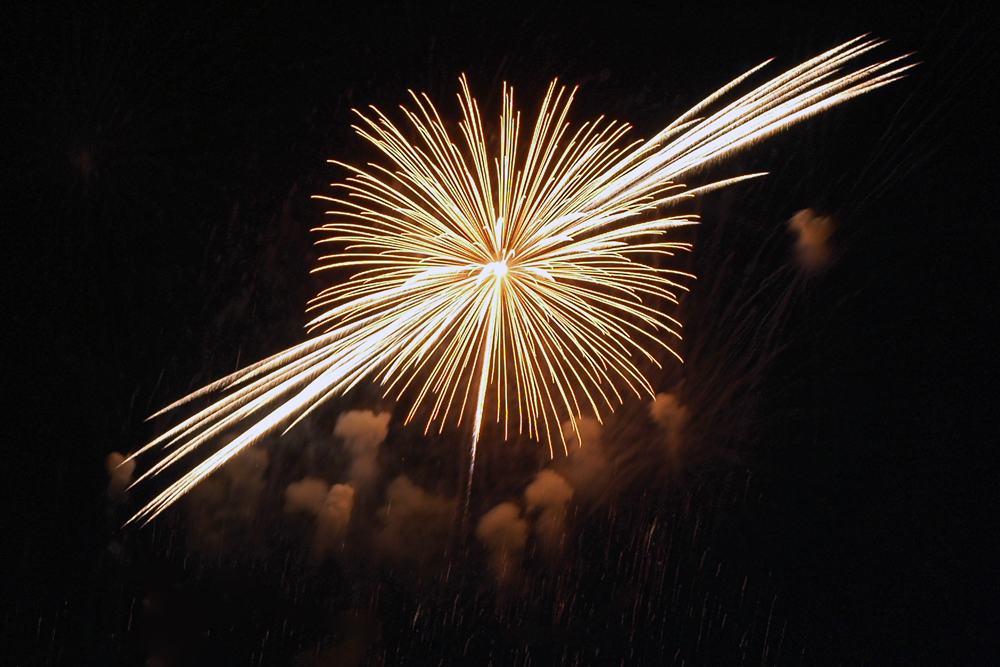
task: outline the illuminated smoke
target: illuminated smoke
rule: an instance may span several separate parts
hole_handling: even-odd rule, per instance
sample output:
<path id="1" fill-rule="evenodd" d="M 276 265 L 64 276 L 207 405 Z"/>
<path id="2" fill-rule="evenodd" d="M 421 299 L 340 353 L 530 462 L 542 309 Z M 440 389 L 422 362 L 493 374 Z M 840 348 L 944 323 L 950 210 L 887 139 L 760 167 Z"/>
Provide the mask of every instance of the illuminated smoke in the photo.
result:
<path id="1" fill-rule="evenodd" d="M 132 476 L 135 468 L 135 461 L 131 459 L 126 460 L 125 456 L 118 452 L 113 452 L 107 456 L 105 461 L 106 469 L 109 475 L 108 494 L 114 498 L 120 498 L 125 494 L 132 480 Z"/>
<path id="2" fill-rule="evenodd" d="M 299 481 L 289 484 L 285 491 L 285 513 L 291 513 L 305 511 L 317 516 L 322 511 L 330 486 L 324 481 L 319 479 L 307 477 Z"/>
<path id="3" fill-rule="evenodd" d="M 187 507 L 191 529 L 188 534 L 190 546 L 206 552 L 221 553 L 227 549 L 256 534 L 256 525 L 259 519 L 261 498 L 265 485 L 265 475 L 270 462 L 268 451 L 260 447 L 248 449 L 222 467 L 220 473 L 210 478 L 191 493 Z"/>
<path id="4" fill-rule="evenodd" d="M 520 566 L 522 556 L 528 533 L 528 524 L 520 515 L 520 510 L 515 503 L 505 502 L 486 512 L 480 519 L 476 528 L 476 535 L 489 551 L 489 565 L 497 580 L 498 585 L 503 585 L 511 582 L 515 579 Z"/>
<path id="5" fill-rule="evenodd" d="M 589 417 L 585 417 L 577 419 L 577 428 L 579 432 L 579 439 L 577 436 L 577 432 L 573 429 L 572 422 L 568 420 L 562 424 L 562 428 L 568 447 L 572 455 L 573 449 L 583 449 L 598 446 L 600 442 L 601 430 L 601 425 L 596 419 Z"/>
<path id="6" fill-rule="evenodd" d="M 236 497 L 248 499 L 256 499 L 264 488 L 264 476 L 269 465 L 269 455 L 266 449 L 260 448 L 250 448 L 240 455 L 234 458 L 223 467 L 224 476 L 229 481 L 231 490 Z"/>
<path id="7" fill-rule="evenodd" d="M 560 474 L 575 490 L 577 496 L 590 500 L 600 497 L 606 489 L 610 467 L 608 459 L 605 455 L 601 439 L 601 425 L 594 419 L 589 417 L 576 420 L 582 440 L 581 444 L 570 422 L 566 421 L 563 425 L 563 431 L 567 441 L 569 455 L 560 467 Z"/>
<path id="8" fill-rule="evenodd" d="M 376 477 L 378 472 L 377 459 L 380 445 L 386 438 L 391 414 L 387 412 L 376 414 L 368 410 L 352 410 L 339 415 L 334 431 L 334 435 L 343 439 L 346 447 L 353 459 L 349 471 L 349 479 L 358 487 L 368 486 Z"/>
<path id="9" fill-rule="evenodd" d="M 808 272 L 817 272 L 826 268 L 831 260 L 832 252 L 829 241 L 836 227 L 834 219 L 829 216 L 822 216 L 812 209 L 805 209 L 796 213 L 788 222 L 789 231 L 796 236 L 795 250 L 797 262 L 802 269 Z"/>
<path id="10" fill-rule="evenodd" d="M 561 553 L 565 536 L 567 507 L 574 494 L 574 490 L 564 478 L 552 470 L 541 470 L 536 478 L 525 490 L 524 495 L 528 514 L 538 513 L 533 522 L 534 532 L 545 553 L 551 557 L 557 556 Z"/>
<path id="11" fill-rule="evenodd" d="M 323 506 L 317 516 L 315 539 L 313 545 L 313 553 L 315 557 L 332 551 L 343 544 L 343 539 L 349 524 L 354 503 L 355 490 L 350 484 L 334 484 L 330 489 L 324 500 Z"/>
<path id="12" fill-rule="evenodd" d="M 687 407 L 680 405 L 677 395 L 669 393 L 658 393 L 649 407 L 650 415 L 666 434 L 666 451 L 668 459 L 672 466 L 679 467 L 682 463 L 684 429 L 687 424 L 689 415 Z"/>
<path id="13" fill-rule="evenodd" d="M 454 499 L 428 492 L 413 483 L 407 476 L 403 475 L 394 480 L 386 489 L 386 503 L 379 513 L 383 525 L 375 537 L 375 543 L 382 556 L 397 564 L 406 564 L 421 567 L 435 564 L 444 556 L 455 520 L 456 505 Z"/>
<path id="14" fill-rule="evenodd" d="M 658 393 L 649 407 L 650 415 L 657 424 L 668 431 L 672 438 L 680 439 L 681 432 L 687 422 L 688 416 L 688 408 L 681 406 L 677 395 L 670 393 Z"/>
<path id="15" fill-rule="evenodd" d="M 319 557 L 335 550 L 342 545 L 351 516 L 354 504 L 355 488 L 349 484 L 335 484 L 331 486 L 321 479 L 313 478 L 305 478 L 299 481 L 289 484 L 285 491 L 285 512 L 290 514 L 303 511 L 312 514 L 316 520 L 313 544 L 313 557 Z"/>

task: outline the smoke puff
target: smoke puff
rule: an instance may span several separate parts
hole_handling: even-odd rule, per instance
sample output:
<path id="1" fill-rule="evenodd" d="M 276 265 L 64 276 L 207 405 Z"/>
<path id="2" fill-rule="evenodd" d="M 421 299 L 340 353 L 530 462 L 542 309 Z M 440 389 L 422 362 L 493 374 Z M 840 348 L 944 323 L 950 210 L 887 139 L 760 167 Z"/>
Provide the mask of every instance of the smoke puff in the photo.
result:
<path id="1" fill-rule="evenodd" d="M 338 418 L 334 431 L 334 435 L 343 439 L 346 447 L 353 459 L 349 472 L 349 479 L 359 485 L 368 485 L 376 476 L 378 471 L 377 460 L 379 447 L 386 437 L 391 414 L 387 412 L 377 414 L 367 410 L 353 410 L 341 414 Z"/>
<path id="2" fill-rule="evenodd" d="M 534 523 L 534 531 L 545 550 L 551 556 L 557 556 L 561 549 L 565 532 L 566 512 L 567 506 L 574 494 L 573 489 L 563 477 L 551 470 L 541 470 L 536 478 L 525 490 L 524 494 L 528 512 L 538 511 L 538 515 Z"/>
<path id="3" fill-rule="evenodd" d="M 313 548 L 314 557 L 331 551 L 339 544 L 345 533 L 350 520 L 354 502 L 355 490 L 350 484 L 335 484 L 330 489 L 317 516 L 316 532 Z"/>
<path id="4" fill-rule="evenodd" d="M 589 417 L 584 417 L 576 420 L 576 431 L 573 427 L 573 422 L 568 420 L 562 424 L 562 431 L 568 447 L 571 449 L 571 454 L 573 448 L 581 449 L 596 445 L 600 442 L 601 430 L 601 425 L 596 419 Z M 577 429 L 579 432 L 579 439 L 577 436 Z"/>
<path id="5" fill-rule="evenodd" d="M 601 440 L 601 426 L 594 418 L 584 418 L 576 420 L 582 441 L 582 445 L 569 420 L 563 424 L 563 432 L 566 438 L 569 454 L 568 458 L 560 468 L 561 474 L 577 492 L 577 495 L 589 500 L 599 497 L 603 492 L 607 484 L 610 467 L 604 452 Z"/>
<path id="6" fill-rule="evenodd" d="M 796 236 L 796 257 L 801 269 L 814 272 L 821 270 L 829 264 L 832 252 L 828 242 L 836 227 L 833 217 L 820 215 L 812 209 L 805 209 L 796 213 L 788 222 L 789 231 Z"/>
<path id="7" fill-rule="evenodd" d="M 189 521 L 191 526 L 188 536 L 190 546 L 209 552 L 221 553 L 242 541 L 250 541 L 252 535 L 256 535 L 260 501 L 265 485 L 264 476 L 270 461 L 268 451 L 261 447 L 253 447 L 242 452 L 222 466 L 219 473 L 201 482 L 186 495 Z"/>
<path id="8" fill-rule="evenodd" d="M 110 477 L 109 481 L 108 492 L 112 497 L 121 497 L 126 491 L 132 480 L 132 476 L 136 466 L 135 460 L 126 460 L 125 456 L 118 452 L 113 452 L 107 456 L 105 463 L 107 471 Z"/>
<path id="9" fill-rule="evenodd" d="M 492 550 L 521 550 L 526 542 L 527 524 L 520 516 L 520 509 L 515 503 L 505 502 L 494 507 L 483 515 L 477 525 L 476 534 L 485 545 Z"/>
<path id="10" fill-rule="evenodd" d="M 351 518 L 354 504 L 355 488 L 349 484 L 335 484 L 331 486 L 321 479 L 307 478 L 289 484 L 285 491 L 285 513 L 292 513 L 304 511 L 316 516 L 316 523 L 313 544 L 313 557 L 318 558 L 335 550 L 341 543 Z"/>
<path id="11" fill-rule="evenodd" d="M 320 479 L 307 477 L 299 481 L 290 483 L 285 491 L 285 513 L 293 513 L 299 511 L 306 511 L 317 516 L 322 511 L 330 488 L 326 482 Z"/>
<path id="12" fill-rule="evenodd" d="M 681 405 L 677 395 L 666 393 L 658 393 L 649 407 L 650 414 L 653 419 L 666 433 L 666 451 L 670 464 L 676 468 L 682 467 L 683 442 L 684 430 L 687 424 L 689 415 L 688 409 Z"/>
<path id="13" fill-rule="evenodd" d="M 516 574 L 527 539 L 528 524 L 520 515 L 520 509 L 513 503 L 505 502 L 486 512 L 481 518 L 476 527 L 476 535 L 488 549 L 490 566 L 500 584 L 511 581 Z"/>
<path id="14" fill-rule="evenodd" d="M 269 464 L 269 456 L 267 450 L 261 447 L 251 447 L 228 461 L 222 468 L 224 475 L 235 485 L 247 490 L 246 487 L 255 485 L 262 480 Z"/>
<path id="15" fill-rule="evenodd" d="M 668 393 L 658 393 L 649 407 L 651 417 L 662 427 L 668 429 L 674 428 L 683 424 L 686 420 L 687 409 L 680 405 L 679 400 L 676 395 Z"/>
<path id="16" fill-rule="evenodd" d="M 536 509 L 548 510 L 553 508 L 563 512 L 566 505 L 571 499 L 574 493 L 573 489 L 562 476 L 551 470 L 543 470 L 538 473 L 535 480 L 525 489 L 525 500 L 529 511 Z"/>
<path id="17" fill-rule="evenodd" d="M 394 480 L 386 489 L 386 505 L 379 511 L 384 525 L 376 537 L 376 545 L 383 556 L 397 563 L 406 563 L 419 566 L 426 564 L 428 560 L 441 556 L 449 542 L 449 537 L 455 514 L 455 501 L 444 496 L 431 493 L 417 486 L 404 475 Z"/>
<path id="18" fill-rule="evenodd" d="M 335 484 L 331 488 L 318 515 L 320 522 L 330 528 L 334 528 L 342 532 L 349 522 L 353 505 L 355 490 L 350 484 Z"/>
<path id="19" fill-rule="evenodd" d="M 375 449 L 383 442 L 388 432 L 388 426 L 391 414 L 386 412 L 377 414 L 368 410 L 353 410 L 341 414 L 338 418 L 334 431 L 334 435 L 343 438 L 354 452 L 363 452 Z"/>

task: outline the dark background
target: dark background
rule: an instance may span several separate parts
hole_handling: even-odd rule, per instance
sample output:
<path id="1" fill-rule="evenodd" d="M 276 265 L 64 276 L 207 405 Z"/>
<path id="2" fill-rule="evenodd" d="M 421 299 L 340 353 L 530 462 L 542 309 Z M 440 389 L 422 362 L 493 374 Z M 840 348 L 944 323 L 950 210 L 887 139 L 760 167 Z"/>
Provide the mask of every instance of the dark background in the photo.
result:
<path id="1" fill-rule="evenodd" d="M 842 260 L 819 298 L 831 315 L 807 323 L 809 343 L 776 366 L 768 381 L 787 406 L 790 381 L 802 403 L 793 426 L 772 418 L 761 430 L 786 443 L 747 459 L 764 480 L 749 532 L 730 545 L 767 577 L 804 650 L 746 658 L 748 664 L 997 664 L 1000 621 L 995 587 L 998 508 L 996 383 L 997 259 L 996 22 L 993 12 L 919 4 L 891 10 L 877 3 L 808 5 L 789 11 L 719 6 L 538 4 L 204 3 L 196 8 L 170 3 L 101 3 L 75 7 L 33 4 L 6 10 L 2 30 L 3 161 L 0 173 L 4 382 L 0 446 L 3 477 L 1 662 L 5 664 L 144 664 L 145 646 L 131 623 L 131 610 L 178 549 L 156 537 L 121 537 L 120 517 L 108 508 L 104 459 L 110 451 L 132 451 L 155 434 L 144 416 L 204 382 L 302 339 L 303 306 L 322 284 L 306 273 L 315 260 L 309 229 L 321 222 L 323 208 L 309 198 L 340 176 L 325 160 L 363 161 L 369 154 L 350 131 L 352 107 L 396 108 L 410 88 L 428 93 L 448 114 L 463 71 L 490 120 L 503 80 L 514 85 L 528 114 L 553 77 L 580 87 L 574 120 L 603 115 L 630 122 L 645 137 L 735 75 L 774 55 L 781 69 L 865 31 L 890 40 L 886 55 L 915 51 L 922 65 L 906 80 L 788 132 L 735 164 L 775 171 L 770 181 L 705 204 L 702 213 L 783 221 L 798 209 L 814 206 L 842 216 Z M 171 573 L 200 605 L 225 605 L 219 629 L 247 647 L 259 645 L 267 620 L 242 620 L 232 607 L 268 605 L 252 576 L 219 590 L 218 575 Z M 624 633 L 582 664 L 668 664 L 676 654 L 669 645 L 632 656 Z M 451 644 L 503 635 L 515 624 L 501 614 L 473 628 L 456 620 Z M 292 664 L 237 645 L 215 664 Z M 464 663 L 441 641 L 406 664 Z M 112 540 L 132 545 L 127 566 L 106 556 Z M 531 664 L 560 664 L 557 651 L 541 651 Z M 384 627 L 393 628 L 392 604 L 378 609 Z M 385 649 L 370 664 L 405 662 Z M 387 629 L 382 645 L 403 641 Z M 646 520 L 663 508 L 634 510 Z M 686 664 L 710 664 L 694 652 Z"/>

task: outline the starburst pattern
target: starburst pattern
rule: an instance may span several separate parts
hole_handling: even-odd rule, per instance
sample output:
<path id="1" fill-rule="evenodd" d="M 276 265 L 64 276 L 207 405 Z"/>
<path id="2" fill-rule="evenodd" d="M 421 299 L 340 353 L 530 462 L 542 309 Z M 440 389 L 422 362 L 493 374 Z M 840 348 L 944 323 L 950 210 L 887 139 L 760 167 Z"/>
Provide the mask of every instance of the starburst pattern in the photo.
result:
<path id="1" fill-rule="evenodd" d="M 842 66 L 880 44 L 860 37 L 835 48 L 722 105 L 722 100 L 767 62 L 725 86 L 649 140 L 627 142 L 628 126 L 600 118 L 571 131 L 567 118 L 574 94 L 553 81 L 525 143 L 512 89 L 504 87 L 496 156 L 492 156 L 476 100 L 461 77 L 459 132 L 452 133 L 428 97 L 411 92 L 414 108 L 403 108 L 405 131 L 374 107 L 355 129 L 389 161 L 358 168 L 336 162 L 353 174 L 337 186 L 332 221 L 319 229 L 335 250 L 322 258 L 318 271 L 348 267 L 357 271 L 350 280 L 322 291 L 310 305 L 318 314 L 309 325 L 316 337 L 222 379 L 165 408 L 158 415 L 213 392 L 229 392 L 136 452 L 163 445 L 173 449 L 139 479 L 158 473 L 208 441 L 235 429 L 238 435 L 157 496 L 135 518 L 152 518 L 240 451 L 276 431 L 289 428 L 329 397 L 369 380 L 381 384 L 388 396 L 411 399 L 407 422 L 424 410 L 426 429 L 472 420 L 471 466 L 487 413 L 505 426 L 548 443 L 564 443 L 560 423 L 616 408 L 628 393 L 654 395 L 635 359 L 658 363 L 681 326 L 659 309 L 666 302 L 675 302 L 682 274 L 650 259 L 688 248 L 666 236 L 673 227 L 695 223 L 695 216 L 662 214 L 679 200 L 761 174 L 750 174 L 689 189 L 679 179 L 800 120 L 897 79 L 910 66 L 893 59 L 843 73 Z"/>

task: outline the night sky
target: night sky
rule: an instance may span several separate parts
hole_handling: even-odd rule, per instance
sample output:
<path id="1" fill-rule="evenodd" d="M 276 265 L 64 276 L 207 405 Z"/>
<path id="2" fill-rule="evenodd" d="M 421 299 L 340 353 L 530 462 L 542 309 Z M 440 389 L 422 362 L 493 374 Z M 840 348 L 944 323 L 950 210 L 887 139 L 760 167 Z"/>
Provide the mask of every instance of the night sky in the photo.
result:
<path id="1" fill-rule="evenodd" d="M 82 8 L 31 3 L 3 13 L 0 83 L 4 109 L 0 218 L 2 224 L 3 384 L 0 663 L 14 665 L 736 665 L 999 665 L 997 349 L 997 27 L 995 13 L 922 3 L 897 11 L 877 2 L 804 6 L 795 10 L 619 3 L 599 7 L 576 3 L 208 3 L 181 9 L 174 3 L 97 2 Z M 488 125 L 498 115 L 502 82 L 514 85 L 522 111 L 530 118 L 552 78 L 580 87 L 570 120 L 579 123 L 603 114 L 650 136 L 716 88 L 770 56 L 775 73 L 866 31 L 889 40 L 882 57 L 915 51 L 921 65 L 905 80 L 793 128 L 707 173 L 705 178 L 763 170 L 772 175 L 691 203 L 705 224 L 686 233 L 696 249 L 681 262 L 700 277 L 676 312 L 685 323 L 685 368 L 668 367 L 652 379 L 658 390 L 678 392 L 691 414 L 685 452 L 665 454 L 651 439 L 655 428 L 643 405 L 628 406 L 604 428 L 613 475 L 604 493 L 570 502 L 565 544 L 556 556 L 530 542 L 516 580 L 498 583 L 476 536 L 416 527 L 410 546 L 421 560 L 388 548 L 379 513 L 391 482 L 404 474 L 445 509 L 458 492 L 464 440 L 458 430 L 429 438 L 394 414 L 378 456 L 376 480 L 359 502 L 346 545 L 318 556 L 310 517 L 282 512 L 283 488 L 309 473 L 333 483 L 350 462 L 331 433 L 340 412 L 392 408 L 371 385 L 339 399 L 287 443 L 271 442 L 245 502 L 235 472 L 145 527 L 121 526 L 165 482 L 154 479 L 122 499 L 109 496 L 105 457 L 139 448 L 173 422 L 144 418 L 195 388 L 304 339 L 305 305 L 329 277 L 311 274 L 323 204 L 310 198 L 344 175 L 328 159 L 364 163 L 374 155 L 351 131 L 354 107 L 395 111 L 412 90 L 426 92 L 450 118 L 457 116 L 458 76 L 465 72 Z M 521 502 L 525 486 L 552 463 L 543 444 L 487 438 L 471 506 L 473 521 L 502 501 Z M 796 270 L 786 220 L 805 207 L 837 219 L 832 264 L 814 276 Z"/>

